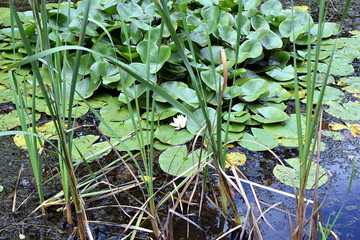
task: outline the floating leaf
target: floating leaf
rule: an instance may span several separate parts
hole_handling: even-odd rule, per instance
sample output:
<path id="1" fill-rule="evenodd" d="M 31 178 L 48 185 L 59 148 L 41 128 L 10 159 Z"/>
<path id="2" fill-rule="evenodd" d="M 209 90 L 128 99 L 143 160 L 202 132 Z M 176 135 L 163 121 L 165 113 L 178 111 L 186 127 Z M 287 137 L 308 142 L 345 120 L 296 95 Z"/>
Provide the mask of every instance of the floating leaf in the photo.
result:
<path id="1" fill-rule="evenodd" d="M 276 178 L 281 182 L 289 186 L 294 186 L 298 188 L 300 187 L 300 164 L 299 159 L 295 158 L 290 158 L 292 159 L 287 159 L 286 161 L 291 167 L 284 166 L 280 165 L 277 164 L 274 169 L 273 172 Z M 316 175 L 316 169 L 317 167 L 315 163 L 311 163 L 309 175 L 308 180 L 306 185 L 306 189 L 312 189 L 315 187 Z M 326 171 L 321 167 L 319 167 L 319 179 L 317 180 L 318 184 L 319 187 L 323 185 L 327 182 L 328 178 Z"/>
<path id="2" fill-rule="evenodd" d="M 245 100 L 245 101 L 250 102 L 254 101 L 260 97 L 260 95 L 261 95 L 267 91 L 268 83 L 266 80 L 259 78 L 253 78 L 241 85 L 242 93 L 240 96 Z"/>
<path id="3" fill-rule="evenodd" d="M 345 98 L 345 94 L 340 90 L 336 88 L 330 86 L 326 86 L 325 92 L 323 98 L 323 102 L 326 103 L 330 101 L 333 102 L 342 102 Z M 318 103 L 320 95 L 320 91 L 316 90 L 314 92 L 314 96 L 313 103 L 316 104 Z M 306 99 L 302 100 L 303 103 L 306 103 Z"/>
<path id="4" fill-rule="evenodd" d="M 278 142 L 275 135 L 272 133 L 266 130 L 258 128 L 251 128 L 253 135 L 252 135 L 248 133 L 244 133 L 244 135 L 239 144 L 240 145 L 245 148 L 252 151 L 265 151 L 269 149 L 271 149 L 277 146 Z M 260 145 L 264 145 L 266 147 L 264 147 Z"/>
<path id="5" fill-rule="evenodd" d="M 187 129 L 178 131 L 173 127 L 168 125 L 164 125 L 162 126 L 161 126 L 155 131 L 154 136 L 162 142 L 166 144 L 174 145 L 178 145 L 183 144 L 189 141 L 193 138 L 193 135 L 186 130 Z"/>
<path id="6" fill-rule="evenodd" d="M 285 81 L 292 80 L 294 77 L 294 68 L 290 65 L 282 69 L 277 68 L 270 71 L 266 72 L 266 74 L 278 81 Z"/>
<path id="7" fill-rule="evenodd" d="M 336 141 L 345 141 L 345 139 L 342 133 L 341 132 L 337 132 L 325 130 L 323 130 L 322 133 L 322 135 L 329 137 L 335 140 Z"/>
<path id="8" fill-rule="evenodd" d="M 360 103 L 358 102 L 349 102 L 345 103 L 337 103 L 329 104 L 329 108 L 324 110 L 331 115 L 339 118 L 343 120 L 358 121 L 360 121 L 360 115 L 359 111 Z"/>
<path id="9" fill-rule="evenodd" d="M 132 151 L 136 150 L 140 150 L 141 146 L 140 147 L 139 141 L 135 135 L 134 137 L 130 137 L 126 139 L 122 142 L 124 144 L 120 144 L 115 148 L 119 151 L 125 151 L 129 150 Z M 151 140 L 150 139 L 150 131 L 143 130 L 139 132 L 138 133 L 138 137 L 142 139 L 142 145 L 145 146 L 149 145 Z M 115 139 L 110 139 L 113 141 L 115 141 Z"/>
<path id="10" fill-rule="evenodd" d="M 263 125 L 263 127 L 264 129 L 269 131 L 276 135 L 278 137 L 293 138 L 297 138 L 298 134 L 297 133 L 297 129 L 296 116 L 295 114 L 291 114 L 288 119 L 282 123 L 278 124 L 269 124 Z M 305 118 L 303 117 L 301 117 L 302 125 L 305 126 Z M 305 132 L 304 127 L 302 129 L 303 131 L 303 135 Z"/>
<path id="11" fill-rule="evenodd" d="M 82 161 L 82 159 L 84 159 L 88 162 L 90 162 L 94 160 L 102 157 L 108 154 L 111 150 L 109 143 L 107 141 L 93 144 L 96 141 L 100 138 L 100 136 L 90 135 L 86 135 L 76 138 L 74 138 L 72 142 L 73 142 L 74 146 L 73 146 L 71 155 L 73 160 L 73 161 L 77 162 L 78 161 Z"/>
<path id="12" fill-rule="evenodd" d="M 360 77 L 345 77 L 347 78 L 343 78 L 339 79 L 338 84 L 338 85 L 343 86 L 344 86 L 342 89 L 347 92 L 359 94 L 360 92 Z"/>
<path id="13" fill-rule="evenodd" d="M 226 163 L 225 168 L 229 168 L 233 163 L 236 166 L 240 166 L 244 164 L 245 164 L 246 160 L 246 155 L 242 153 L 238 152 L 229 152 L 231 153 L 227 153 L 226 158 Z M 231 164 L 229 163 L 230 161 L 231 163 Z"/>
<path id="14" fill-rule="evenodd" d="M 20 121 L 18 117 L 17 111 L 12 111 L 12 112 L 5 114 L 0 114 L 0 131 L 10 130 L 11 129 L 15 127 L 20 125 Z M 35 120 L 39 119 L 40 118 L 40 114 L 36 114 L 35 116 Z M 31 122 L 31 115 L 29 115 L 27 119 L 28 121 L 26 122 Z"/>
<path id="15" fill-rule="evenodd" d="M 159 159 L 159 163 L 162 170 L 168 174 L 176 176 L 180 175 L 185 176 L 190 176 L 197 170 L 197 166 L 201 166 L 201 162 L 204 161 L 201 157 L 201 149 L 198 149 L 188 155 L 187 147 L 184 145 L 180 145 L 182 146 L 177 146 L 171 147 L 167 149 L 160 155 Z M 193 168 L 190 170 L 188 169 Z"/>
<path id="16" fill-rule="evenodd" d="M 196 124 L 192 119 L 188 119 L 186 127 L 189 132 L 194 135 L 198 134 L 199 130 L 202 130 L 200 134 L 203 134 L 204 131 L 208 131 L 204 128 L 202 127 L 206 126 L 205 117 L 204 117 L 201 109 L 197 109 L 194 113 L 195 116 L 197 117 L 198 121 L 201 125 Z M 216 112 L 215 109 L 208 107 L 207 111 L 208 111 L 210 123 L 214 123 L 215 119 Z M 212 126 L 208 126 L 206 127 L 210 127 Z"/>
<path id="17" fill-rule="evenodd" d="M 257 109 L 260 114 L 258 116 L 258 114 L 251 117 L 255 120 L 262 123 L 271 123 L 282 122 L 286 120 L 287 118 L 287 114 L 282 110 L 276 107 L 263 107 Z"/>
<path id="18" fill-rule="evenodd" d="M 100 114 L 104 120 L 108 121 L 106 122 L 112 121 L 116 121 L 121 122 L 119 121 L 124 121 L 130 118 L 130 113 L 126 106 L 118 107 L 108 105 L 103 107 L 100 110 Z"/>
<path id="19" fill-rule="evenodd" d="M 0 187 L 0 194 L 4 189 L 4 188 L 1 184 Z"/>

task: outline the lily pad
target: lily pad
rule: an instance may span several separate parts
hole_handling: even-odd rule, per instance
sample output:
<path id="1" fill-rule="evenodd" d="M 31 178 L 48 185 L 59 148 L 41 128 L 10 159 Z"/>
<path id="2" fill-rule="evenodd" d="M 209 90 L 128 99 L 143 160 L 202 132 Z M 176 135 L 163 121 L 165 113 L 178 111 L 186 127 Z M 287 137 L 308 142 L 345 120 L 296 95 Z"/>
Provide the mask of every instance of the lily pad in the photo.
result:
<path id="1" fill-rule="evenodd" d="M 253 119 L 259 122 L 264 123 L 271 123 L 282 122 L 286 120 L 287 118 L 287 114 L 282 110 L 276 107 L 265 107 L 261 108 L 258 108 L 259 114 L 252 116 Z"/>
<path id="2" fill-rule="evenodd" d="M 240 96 L 245 100 L 245 101 L 250 102 L 254 101 L 260 97 L 260 95 L 261 95 L 267 91 L 268 87 L 268 83 L 266 80 L 259 78 L 253 78 L 255 79 L 250 79 L 250 80 L 241 85 L 242 93 Z"/>
<path id="3" fill-rule="evenodd" d="M 287 120 L 282 123 L 278 124 L 269 124 L 263 125 L 263 127 L 264 129 L 269 131 L 276 135 L 278 137 L 293 138 L 297 138 L 297 129 L 296 116 L 297 115 L 293 114 L 289 116 Z M 303 117 L 301 117 L 302 125 L 305 126 L 305 118 Z M 305 132 L 304 127 L 302 129 L 303 131 L 303 135 Z"/>
<path id="4" fill-rule="evenodd" d="M 18 117 L 17 111 L 12 111 L 12 112 L 5 114 L 0 114 L 0 131 L 4 131 L 9 130 L 20 125 L 20 121 Z M 39 119 L 40 118 L 40 114 L 36 114 L 35 116 L 35 120 Z M 31 116 L 28 116 L 28 122 L 30 122 Z"/>
<path id="5" fill-rule="evenodd" d="M 193 135 L 186 130 L 175 130 L 175 128 L 169 125 L 165 125 L 161 126 L 155 131 L 154 136 L 162 142 L 166 144 L 174 145 L 178 145 L 183 144 L 189 141 L 193 138 Z"/>
<path id="6" fill-rule="evenodd" d="M 121 122 L 119 121 L 124 121 L 130 118 L 130 113 L 126 106 L 120 107 L 116 107 L 108 105 L 103 107 L 100 110 L 100 114 L 104 120 L 108 121 L 116 121 Z"/>
<path id="7" fill-rule="evenodd" d="M 275 135 L 269 131 L 263 129 L 257 128 L 251 128 L 253 135 L 252 135 L 248 133 L 244 133 L 244 135 L 242 139 L 238 142 L 240 146 L 252 151 L 267 151 L 268 149 L 272 149 L 276 147 L 278 144 L 278 142 Z M 264 147 L 260 145 L 264 145 L 266 147 Z"/>
<path id="8" fill-rule="evenodd" d="M 345 103 L 337 103 L 329 104 L 329 108 L 324 110 L 331 115 L 339 118 L 343 120 L 358 121 L 360 121 L 360 111 L 359 113 L 360 102 L 349 102 Z"/>
<path id="9" fill-rule="evenodd" d="M 189 154 L 185 145 L 180 145 L 182 146 L 177 146 L 171 147 L 167 149 L 160 155 L 159 159 L 159 163 L 162 170 L 168 174 L 176 176 L 180 175 L 185 176 L 190 176 L 197 170 L 197 166 L 201 165 L 204 160 L 201 159 L 201 149 L 198 149 L 193 152 Z M 188 169 L 193 168 L 190 170 Z"/>
<path id="10" fill-rule="evenodd" d="M 282 69 L 277 68 L 270 71 L 266 72 L 266 74 L 278 81 L 288 81 L 293 79 L 294 77 L 294 68 L 290 65 Z"/>
<path id="11" fill-rule="evenodd" d="M 73 146 L 71 155 L 74 162 L 81 161 L 84 159 L 88 162 L 90 162 L 96 159 L 98 159 L 108 154 L 111 150 L 110 144 L 107 141 L 93 144 L 96 141 L 100 138 L 100 136 L 90 135 L 86 135 L 73 139 L 73 142 L 74 146 Z"/>
<path id="12" fill-rule="evenodd" d="M 339 79 L 338 85 L 343 86 L 343 88 L 342 89 L 348 92 L 353 93 L 359 94 L 360 92 L 360 77 L 345 77 L 347 78 L 343 78 Z"/>
<path id="13" fill-rule="evenodd" d="M 227 162 L 226 163 L 225 168 L 228 168 L 232 165 L 229 162 L 237 166 L 241 166 L 241 165 L 245 164 L 246 160 L 246 155 L 242 153 L 238 152 L 229 152 L 231 153 L 227 153 L 226 158 Z"/>
<path id="14" fill-rule="evenodd" d="M 284 166 L 280 165 L 276 165 L 273 171 L 274 174 L 277 179 L 281 182 L 289 186 L 294 186 L 298 188 L 300 187 L 300 166 L 299 159 L 296 158 L 286 159 L 286 163 L 288 163 L 291 167 Z M 308 181 L 306 185 L 306 189 L 313 189 L 315 185 L 316 177 L 316 168 L 317 168 L 315 163 L 311 163 L 309 177 L 308 176 Z M 323 185 L 327 182 L 328 178 L 326 171 L 321 167 L 319 169 L 319 173 L 318 186 L 322 186 Z"/>

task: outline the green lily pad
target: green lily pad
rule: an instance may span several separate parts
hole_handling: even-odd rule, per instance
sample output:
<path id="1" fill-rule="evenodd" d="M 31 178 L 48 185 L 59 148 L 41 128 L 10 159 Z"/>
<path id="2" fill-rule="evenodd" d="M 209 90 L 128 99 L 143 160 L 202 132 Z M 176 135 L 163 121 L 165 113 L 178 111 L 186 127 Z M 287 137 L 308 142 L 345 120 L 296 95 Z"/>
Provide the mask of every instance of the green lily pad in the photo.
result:
<path id="1" fill-rule="evenodd" d="M 130 150 L 128 151 L 140 150 L 141 147 L 138 140 L 136 136 L 125 139 L 122 143 L 124 145 L 120 144 L 115 148 L 119 151 L 125 151 Z M 144 131 L 138 132 L 140 138 L 141 136 L 143 146 L 146 146 L 150 144 L 151 143 L 149 142 L 154 140 L 150 140 L 150 132 L 146 130 L 142 130 Z M 115 141 L 115 139 L 110 139 L 113 141 Z"/>
<path id="2" fill-rule="evenodd" d="M 99 127 L 100 131 L 105 135 L 109 137 L 121 137 L 119 138 L 125 137 L 132 133 L 134 130 L 134 128 L 132 123 L 129 119 L 128 121 L 122 122 L 107 122 L 107 123 L 111 129 L 115 132 L 116 136 L 110 131 L 108 129 L 103 122 L 100 122 Z"/>
<path id="3" fill-rule="evenodd" d="M 324 110 L 331 115 L 339 118 L 343 120 L 358 121 L 360 121 L 360 111 L 359 113 L 360 102 L 349 102 L 345 103 L 335 103 L 329 104 L 329 108 Z"/>
<path id="4" fill-rule="evenodd" d="M 197 170 L 197 166 L 202 162 L 205 161 L 201 159 L 201 149 L 198 149 L 188 155 L 187 147 L 184 145 L 180 145 L 182 146 L 177 146 L 171 147 L 167 149 L 160 155 L 159 159 L 159 163 L 162 170 L 168 174 L 176 176 L 180 175 L 185 176 L 190 176 Z M 193 168 L 190 170 L 188 169 Z"/>
<path id="5" fill-rule="evenodd" d="M 4 188 L 1 184 L 0 187 L 0 194 L 4 189 Z"/>
<path id="6" fill-rule="evenodd" d="M 108 121 L 107 122 L 111 121 L 115 121 L 119 122 L 124 121 L 130 118 L 130 113 L 126 106 L 120 107 L 116 107 L 108 105 L 103 107 L 100 110 L 100 114 L 104 120 Z"/>
<path id="7" fill-rule="evenodd" d="M 12 90 L 7 88 L 3 85 L 0 85 L 0 103 L 4 102 L 13 101 L 13 94 Z"/>
<path id="8" fill-rule="evenodd" d="M 298 138 L 297 131 L 296 115 L 294 114 L 293 114 L 289 116 L 287 120 L 282 123 L 278 124 L 269 124 L 263 125 L 263 128 L 268 131 L 272 132 L 274 134 L 278 137 L 293 138 Z M 302 125 L 305 126 L 305 117 L 301 117 Z M 303 131 L 303 135 L 305 132 L 304 127 L 302 129 Z"/>
<path id="9" fill-rule="evenodd" d="M 234 132 L 238 133 L 239 132 L 243 132 L 243 129 L 244 131 L 246 125 L 244 124 L 237 123 L 233 123 L 229 124 L 224 123 L 222 124 L 222 128 L 225 132 L 227 130 L 229 132 Z"/>
<path id="10" fill-rule="evenodd" d="M 251 128 L 253 135 L 252 135 L 248 133 L 244 133 L 244 135 L 241 140 L 241 141 L 238 142 L 240 146 L 252 151 L 267 151 L 268 149 L 272 149 L 276 147 L 278 144 L 278 142 L 275 135 L 269 131 L 263 129 L 257 128 Z M 260 145 L 263 145 L 267 147 L 268 148 L 266 148 Z"/>
<path id="11" fill-rule="evenodd" d="M 343 78 L 339 79 L 338 85 L 343 86 L 345 87 L 341 88 L 345 91 L 352 93 L 360 94 L 360 77 L 345 77 L 347 78 Z"/>
<path id="12" fill-rule="evenodd" d="M 155 42 L 150 42 L 149 44 L 147 40 L 143 40 L 137 45 L 136 49 L 139 54 L 140 54 L 141 60 L 146 64 L 148 60 L 150 63 L 150 73 L 154 74 L 155 73 L 159 71 L 164 64 L 169 58 L 171 54 L 171 50 L 169 46 L 165 45 L 160 46 L 160 50 L 159 48 L 156 44 Z M 147 50 L 148 46 L 150 49 L 150 56 L 147 56 Z"/>
<path id="13" fill-rule="evenodd" d="M 263 107 L 257 109 L 260 114 L 259 114 L 252 116 L 253 119 L 259 122 L 264 123 L 271 123 L 282 122 L 286 120 L 288 116 L 287 115 L 284 111 L 276 107 Z"/>
<path id="14" fill-rule="evenodd" d="M 344 76 L 352 74 L 355 71 L 353 66 L 350 64 L 345 64 L 342 62 L 335 62 L 335 61 L 331 64 L 330 73 L 331 74 L 339 76 Z M 318 71 L 324 73 L 326 73 L 328 66 L 328 64 L 324 63 L 319 63 L 318 67 Z"/>
<path id="15" fill-rule="evenodd" d="M 286 159 L 286 163 L 288 163 L 291 167 L 284 166 L 280 165 L 276 165 L 273 171 L 274 174 L 277 179 L 281 182 L 289 186 L 294 186 L 298 188 L 300 187 L 300 166 L 299 159 L 296 158 Z M 316 177 L 316 168 L 317 168 L 315 163 L 311 163 L 309 175 L 308 180 L 306 185 L 306 189 L 313 189 L 315 185 Z M 318 184 L 318 186 L 322 186 L 323 185 L 327 182 L 328 178 L 326 171 L 321 167 L 319 169 L 319 179 L 317 180 Z"/>
<path id="16" fill-rule="evenodd" d="M 333 102 L 342 102 L 345 98 L 345 94 L 340 90 L 336 88 L 330 86 L 326 86 L 325 92 L 323 98 L 323 102 L 326 103 L 330 101 Z M 315 89 L 313 103 L 316 104 L 318 103 L 320 95 L 320 91 L 316 90 Z M 303 99 L 302 102 L 305 103 L 306 103 L 306 99 Z"/>
<path id="17" fill-rule="evenodd" d="M 268 83 L 266 80 L 259 78 L 253 78 L 241 85 L 242 92 L 243 93 L 239 96 L 243 99 L 248 102 L 250 102 L 254 101 L 260 97 L 260 95 L 261 95 L 267 91 L 268 87 Z"/>
<path id="18" fill-rule="evenodd" d="M 21 124 L 16 110 L 6 114 L 0 114 L 0 131 L 4 131 L 9 130 L 20 125 Z M 37 120 L 40 118 L 40 114 L 36 114 L 35 116 L 35 120 Z M 31 122 L 31 117 L 29 114 L 28 119 L 27 123 L 28 122 Z"/>
<path id="19" fill-rule="evenodd" d="M 155 131 L 154 136 L 162 142 L 166 144 L 174 145 L 178 145 L 183 144 L 191 140 L 194 136 L 188 131 L 186 129 L 177 131 L 175 128 L 169 125 L 165 125 L 161 126 Z"/>
<path id="20" fill-rule="evenodd" d="M 90 135 L 86 135 L 73 139 L 73 142 L 74 146 L 73 146 L 71 155 L 74 162 L 81 161 L 84 159 L 88 162 L 90 162 L 96 159 L 98 159 L 108 154 L 111 150 L 109 143 L 107 142 L 93 143 L 96 141 L 100 138 L 100 136 Z"/>
<path id="21" fill-rule="evenodd" d="M 194 113 L 194 114 L 197 118 L 200 125 L 196 124 L 192 119 L 188 119 L 186 126 L 186 128 L 190 133 L 194 135 L 198 134 L 201 129 L 203 130 L 200 132 L 201 136 L 204 132 L 205 131 L 207 131 L 206 128 L 202 129 L 205 125 L 206 126 L 205 118 L 204 117 L 201 109 L 197 109 Z M 213 122 L 214 124 L 216 112 L 215 109 L 208 107 L 209 118 L 212 124 Z M 212 126 L 208 126 L 206 127 L 210 127 Z"/>
<path id="22" fill-rule="evenodd" d="M 282 69 L 277 68 L 269 71 L 265 73 L 274 79 L 278 81 L 288 81 L 293 79 L 294 77 L 294 68 L 290 65 Z"/>

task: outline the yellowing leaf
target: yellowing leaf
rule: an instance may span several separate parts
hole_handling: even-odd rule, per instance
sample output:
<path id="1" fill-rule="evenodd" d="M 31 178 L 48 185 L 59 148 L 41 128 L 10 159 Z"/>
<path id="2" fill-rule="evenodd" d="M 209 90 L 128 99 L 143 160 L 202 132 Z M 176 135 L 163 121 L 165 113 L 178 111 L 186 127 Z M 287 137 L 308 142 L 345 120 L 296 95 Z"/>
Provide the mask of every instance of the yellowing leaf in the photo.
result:
<path id="1" fill-rule="evenodd" d="M 302 6 L 296 6 L 292 7 L 293 9 L 304 12 L 309 12 L 309 7 L 305 5 L 300 5 Z"/>
<path id="2" fill-rule="evenodd" d="M 350 31 L 348 32 L 354 36 L 351 37 L 356 38 L 360 38 L 360 31 L 358 30 L 352 30 L 354 31 Z"/>
<path id="3" fill-rule="evenodd" d="M 26 236 L 23 234 L 19 234 L 19 239 L 20 239 L 23 240 L 21 239 L 26 239 Z"/>
<path id="4" fill-rule="evenodd" d="M 351 133 L 353 137 L 358 137 L 360 134 L 360 126 L 359 124 L 345 123 L 348 128 L 348 129 Z"/>
<path id="5" fill-rule="evenodd" d="M 227 154 L 226 159 L 226 164 L 225 168 L 229 168 L 232 164 L 233 165 L 239 166 L 245 164 L 246 160 L 246 155 L 242 153 L 238 152 L 231 152 Z"/>
<path id="6" fill-rule="evenodd" d="M 347 129 L 347 125 L 346 127 L 345 125 L 338 123 L 333 122 L 329 124 L 330 129 L 334 131 L 340 130 Z"/>

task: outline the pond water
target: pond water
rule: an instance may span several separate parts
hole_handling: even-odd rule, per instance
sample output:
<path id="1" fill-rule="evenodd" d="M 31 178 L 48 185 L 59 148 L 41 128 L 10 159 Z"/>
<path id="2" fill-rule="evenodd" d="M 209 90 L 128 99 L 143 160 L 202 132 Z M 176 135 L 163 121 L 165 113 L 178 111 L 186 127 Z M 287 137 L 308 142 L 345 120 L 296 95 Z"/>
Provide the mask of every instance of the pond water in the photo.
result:
<path id="1" fill-rule="evenodd" d="M 0 196 L 0 239 L 13 239 L 21 233 L 25 235 L 30 239 L 66 239 L 72 234 L 64 231 L 67 229 L 66 223 L 62 221 L 62 213 L 56 208 L 50 208 L 46 223 L 38 213 L 28 216 L 36 207 L 37 202 L 36 189 L 32 176 L 31 168 L 26 156 L 26 152 L 18 149 L 13 142 L 11 137 L 2 137 L 0 143 L 1 160 L 0 171 L 4 190 Z M 334 141 L 329 138 L 323 138 L 328 147 L 326 151 L 321 153 L 321 165 L 332 174 L 331 180 L 325 186 L 321 187 L 320 200 L 323 201 L 322 216 L 324 222 L 330 217 L 334 219 L 339 210 L 343 210 L 334 228 L 340 239 L 356 240 L 360 234 L 360 189 L 356 186 L 360 186 L 360 172 L 356 168 L 351 190 L 348 195 L 349 179 L 354 158 L 360 158 L 360 146 L 359 139 L 348 134 L 345 142 Z M 293 188 L 287 187 L 275 180 L 271 172 L 276 163 L 275 159 L 270 153 L 249 152 L 247 163 L 241 168 L 250 180 L 261 184 L 267 182 L 272 187 L 288 192 L 293 192 Z M 186 223 L 179 220 L 174 221 L 175 239 L 211 239 L 226 228 L 226 224 L 222 222 L 217 210 L 210 206 L 205 206 L 201 220 L 201 226 L 207 231 L 199 233 L 194 227 L 192 236 L 187 237 Z M 289 220 L 288 215 L 277 210 L 272 210 L 267 213 L 267 219 L 271 224 L 271 228 L 262 221 L 261 225 L 264 235 L 264 239 L 288 239 L 290 229 L 284 226 L 289 226 Z M 278 204 L 282 209 L 286 209 L 290 212 L 294 212 L 294 199 L 285 197 L 265 190 L 256 189 L 258 199 L 265 204 Z M 110 208 L 105 207 L 114 204 L 114 199 L 106 199 L 101 202 L 104 208 L 99 211 L 89 211 L 89 219 L 98 219 L 102 221 L 121 221 L 122 216 L 117 215 L 119 211 L 114 211 Z M 351 7 L 345 30 L 360 30 L 360 1 L 354 1 Z M 116 236 L 117 227 L 97 226 L 93 229 L 97 239 L 118 239 L 110 236 Z M 296 156 L 296 151 L 292 149 L 278 148 L 274 150 L 282 159 Z M 338 20 L 340 10 L 336 8 L 341 0 L 331 1 L 334 6 L 330 8 L 330 20 Z M 46 197 L 50 197 L 59 190 L 58 186 L 47 186 Z M 118 194 L 118 199 L 125 205 L 130 205 L 135 201 Z M 328 124 L 333 121 L 339 121 L 324 113 L 325 130 Z M 360 76 L 360 66 L 359 62 L 352 63 L 356 69 L 355 76 Z M 248 186 L 245 190 L 249 193 L 250 201 L 255 204 L 255 199 L 251 197 L 251 190 Z M 237 204 L 240 210 L 244 202 L 237 196 Z M 50 157 L 47 162 L 49 168 L 54 169 Z M 0 6 L 7 6 L 7 1 L 0 0 Z M 296 5 L 303 4 L 303 1 L 294 1 Z M 15 1 L 20 6 L 23 1 Z M 88 203 L 88 207 L 92 208 L 92 203 Z M 110 155 L 108 161 L 112 161 Z M 14 213 L 10 210 L 14 208 Z"/>

